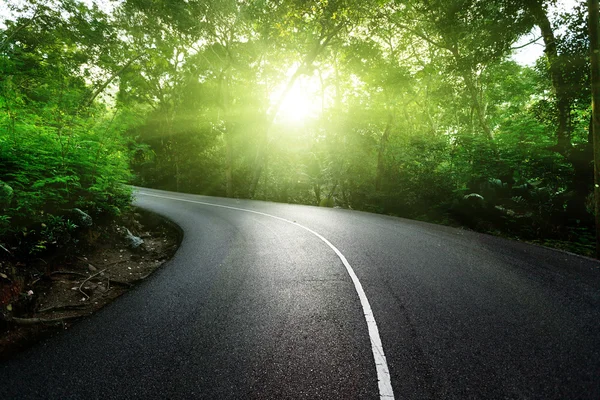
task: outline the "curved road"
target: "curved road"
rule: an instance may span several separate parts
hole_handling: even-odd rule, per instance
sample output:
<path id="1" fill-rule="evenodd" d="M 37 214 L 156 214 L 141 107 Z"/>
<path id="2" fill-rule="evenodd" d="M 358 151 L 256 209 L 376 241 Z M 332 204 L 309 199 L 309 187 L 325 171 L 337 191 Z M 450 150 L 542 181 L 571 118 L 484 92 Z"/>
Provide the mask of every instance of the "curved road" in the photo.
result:
<path id="1" fill-rule="evenodd" d="M 547 249 L 442 226 L 353 211 L 243 200 L 214 198 L 139 188 L 136 204 L 167 216 L 182 227 L 185 237 L 175 257 L 143 284 L 63 334 L 54 337 L 0 366 L 0 399 L 34 398 L 289 399 L 596 399 L 600 398 L 600 268 L 595 261 Z"/>

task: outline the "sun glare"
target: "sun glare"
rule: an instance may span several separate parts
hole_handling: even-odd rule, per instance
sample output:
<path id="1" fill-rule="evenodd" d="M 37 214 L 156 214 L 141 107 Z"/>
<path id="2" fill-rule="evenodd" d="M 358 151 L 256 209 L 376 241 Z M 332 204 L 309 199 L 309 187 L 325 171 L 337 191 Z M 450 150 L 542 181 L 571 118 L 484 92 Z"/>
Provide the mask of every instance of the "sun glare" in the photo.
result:
<path id="1" fill-rule="evenodd" d="M 321 103 L 319 79 L 314 76 L 311 77 L 303 76 L 297 80 L 292 88 L 288 93 L 282 103 L 276 118 L 276 123 L 291 124 L 299 124 L 316 117 L 321 111 Z M 283 84 L 271 95 L 271 105 L 276 104 L 285 88 L 285 84 Z"/>

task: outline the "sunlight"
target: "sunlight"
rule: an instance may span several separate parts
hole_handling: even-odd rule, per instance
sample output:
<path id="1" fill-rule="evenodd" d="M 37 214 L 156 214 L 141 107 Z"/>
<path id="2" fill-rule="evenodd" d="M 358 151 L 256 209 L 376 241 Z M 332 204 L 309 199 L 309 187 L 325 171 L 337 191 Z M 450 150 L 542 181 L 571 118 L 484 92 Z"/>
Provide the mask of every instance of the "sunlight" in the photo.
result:
<path id="1" fill-rule="evenodd" d="M 320 114 L 321 110 L 320 84 L 317 76 L 301 76 L 296 82 L 283 101 L 276 118 L 276 123 L 293 124 L 299 124 L 316 117 Z M 271 105 L 274 107 L 285 89 L 285 82 L 275 90 L 271 96 Z"/>
<path id="2" fill-rule="evenodd" d="M 533 66 L 536 62 L 544 53 L 544 44 L 539 27 L 535 26 L 528 34 L 522 35 L 518 41 L 514 45 L 514 47 L 526 46 L 513 51 L 512 59 L 521 65 L 526 66 Z M 576 0 L 560 0 L 549 7 L 552 13 L 557 13 L 572 12 L 578 3 Z M 528 45 L 534 38 L 539 38 L 536 42 Z M 566 27 L 561 29 L 565 31 Z"/>

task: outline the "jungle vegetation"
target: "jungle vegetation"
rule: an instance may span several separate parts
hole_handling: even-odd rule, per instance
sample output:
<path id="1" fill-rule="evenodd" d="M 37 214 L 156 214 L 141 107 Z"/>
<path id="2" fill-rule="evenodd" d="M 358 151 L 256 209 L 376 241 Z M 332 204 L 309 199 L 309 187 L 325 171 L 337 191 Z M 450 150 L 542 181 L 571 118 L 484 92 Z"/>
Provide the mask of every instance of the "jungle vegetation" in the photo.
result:
<path id="1" fill-rule="evenodd" d="M 132 197 L 128 184 L 200 194 L 348 208 L 455 225 L 560 246 L 589 255 L 594 251 L 594 177 L 588 12 L 587 4 L 552 0 L 139 0 L 108 1 L 48 0 L 2 0 L 0 34 L 0 235 L 4 248 L 10 243 L 31 254 L 62 244 L 81 223 L 81 213 L 96 218 L 115 216 L 126 210 Z M 515 51 L 531 51 L 544 50 L 528 65 L 515 59 Z"/>

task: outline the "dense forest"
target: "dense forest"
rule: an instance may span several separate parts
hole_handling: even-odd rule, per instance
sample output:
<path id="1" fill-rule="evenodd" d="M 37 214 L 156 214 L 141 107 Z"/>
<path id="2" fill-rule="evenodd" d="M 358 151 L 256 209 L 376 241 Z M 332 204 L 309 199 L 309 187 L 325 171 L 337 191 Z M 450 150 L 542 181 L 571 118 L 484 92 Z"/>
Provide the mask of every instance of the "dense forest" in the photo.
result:
<path id="1" fill-rule="evenodd" d="M 103 218 L 121 214 L 130 204 L 131 190 L 125 183 L 176 191 L 363 210 L 456 225 L 561 246 L 590 255 L 594 249 L 594 195 L 588 19 L 586 3 L 563 3 L 552 0 L 185 0 L 80 1 L 76 0 L 3 0 L 0 39 L 0 238 L 4 248 L 16 244 L 31 254 L 59 245 L 89 217 Z M 515 50 L 544 49 L 534 65 L 515 62 Z"/>

